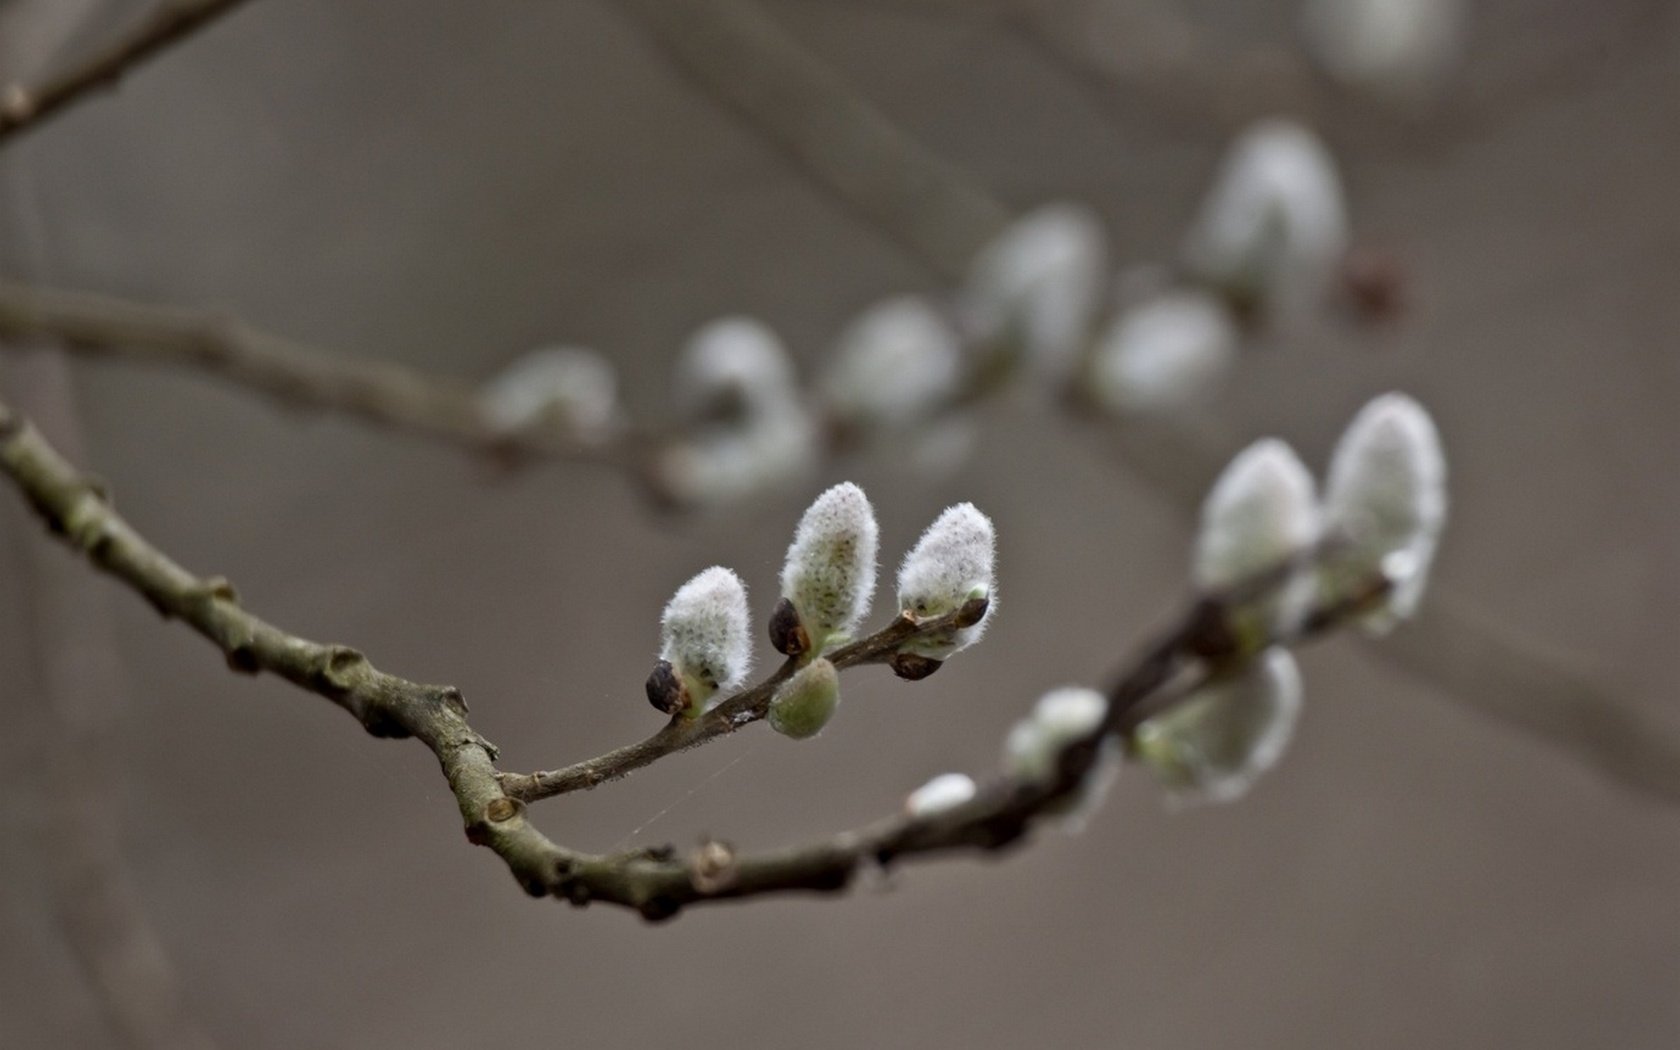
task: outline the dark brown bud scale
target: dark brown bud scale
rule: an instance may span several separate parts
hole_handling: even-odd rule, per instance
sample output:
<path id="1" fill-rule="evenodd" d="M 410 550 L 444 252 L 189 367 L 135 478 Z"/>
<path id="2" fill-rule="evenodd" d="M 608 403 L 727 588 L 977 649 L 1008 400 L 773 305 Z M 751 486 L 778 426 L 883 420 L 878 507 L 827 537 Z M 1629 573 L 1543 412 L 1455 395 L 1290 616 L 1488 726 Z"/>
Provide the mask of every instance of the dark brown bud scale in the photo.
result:
<path id="1" fill-rule="evenodd" d="M 984 619 L 989 609 L 990 601 L 988 596 L 978 596 L 969 599 L 961 606 L 954 621 L 954 625 L 961 630 L 975 626 Z"/>
<path id="2" fill-rule="evenodd" d="M 686 693 L 670 661 L 660 660 L 647 679 L 645 687 L 648 700 L 654 708 L 669 715 L 675 715 L 686 709 L 687 705 Z"/>
<path id="3" fill-rule="evenodd" d="M 797 610 L 791 601 L 784 597 L 776 605 L 769 623 L 769 635 L 774 649 L 788 656 L 799 656 L 810 649 L 809 635 L 800 621 Z"/>
<path id="4" fill-rule="evenodd" d="M 899 678 L 910 681 L 917 681 L 932 675 L 942 667 L 944 662 L 918 654 L 906 652 L 894 653 L 889 662 L 891 669 Z"/>

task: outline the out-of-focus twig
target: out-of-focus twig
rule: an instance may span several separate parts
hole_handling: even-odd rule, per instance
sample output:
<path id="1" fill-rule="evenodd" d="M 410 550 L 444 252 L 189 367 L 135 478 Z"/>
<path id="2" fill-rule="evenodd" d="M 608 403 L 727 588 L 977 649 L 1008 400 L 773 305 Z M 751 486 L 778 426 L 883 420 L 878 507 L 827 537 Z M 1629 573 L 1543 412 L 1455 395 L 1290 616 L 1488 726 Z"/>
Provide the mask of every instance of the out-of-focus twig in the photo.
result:
<path id="1" fill-rule="evenodd" d="M 1122 53 L 1106 54 L 1093 36 L 1049 11 L 1028 5 L 995 14 L 997 24 L 1034 48 L 1083 88 L 1100 111 L 1177 136 L 1226 137 L 1255 120 L 1284 111 L 1340 140 L 1357 141 L 1364 147 L 1438 151 L 1478 141 L 1541 107 L 1585 92 L 1624 73 L 1630 61 L 1672 40 L 1676 7 L 1667 0 L 1642 0 L 1631 13 L 1624 14 L 1594 38 L 1572 38 L 1565 47 L 1504 76 L 1474 80 L 1461 70 L 1462 84 L 1444 84 L 1439 99 L 1400 110 L 1336 84 L 1314 69 L 1299 49 L 1283 46 L 1222 48 L 1180 10 L 1164 4 L 1116 7 L 1113 17 L 1130 19 L 1125 27 L 1114 26 L 1104 39 L 1144 40 L 1153 46 L 1127 46 Z"/>
<path id="2" fill-rule="evenodd" d="M 1400 109 L 1336 83 L 1318 71 L 1294 42 L 1222 44 L 1174 0 L 1128 0 L 1124 2 L 1063 5 L 1014 0 L 965 3 L 958 0 L 815 0 L 825 7 L 921 16 L 989 27 L 1019 39 L 1084 91 L 1097 109 L 1130 126 L 1177 138 L 1227 137 L 1255 120 L 1282 112 L 1322 129 L 1339 140 L 1355 140 L 1372 149 L 1440 150 L 1478 141 L 1539 108 L 1582 93 L 1625 73 L 1632 60 L 1672 43 L 1677 8 L 1667 0 L 1639 0 L 1630 11 L 1599 20 L 1604 29 L 1575 36 L 1553 53 L 1526 60 L 1520 68 L 1498 76 L 1478 78 L 1460 73 L 1461 82 L 1443 84 L 1440 97 Z"/>
<path id="3" fill-rule="evenodd" d="M 966 182 L 952 166 L 907 135 L 827 67 L 812 61 L 803 48 L 763 14 L 740 0 L 615 0 L 615 4 L 695 83 L 734 112 L 844 204 L 946 278 L 961 276 L 975 254 L 1010 221 L 1010 213 L 986 192 Z"/>
<path id="4" fill-rule="evenodd" d="M 29 606 L 22 648 L 29 652 L 47 729 L 43 753 L 49 772 L 40 840 L 50 876 L 50 890 L 60 930 L 119 1044 L 136 1050 L 208 1050 L 212 1043 L 185 1006 L 178 978 L 121 854 L 118 800 L 110 767 L 109 727 L 121 692 L 104 594 L 90 587 L 86 572 L 32 543 L 22 555 L 27 577 L 20 593 Z M 17 385 L 68 442 L 78 443 L 75 406 L 64 361 L 43 358 L 14 373 Z"/>
<path id="5" fill-rule="evenodd" d="M 79 62 L 31 87 L 17 82 L 0 87 L 0 145 L 47 120 L 95 92 L 115 86 L 127 73 L 158 53 L 183 40 L 202 27 L 239 6 L 244 0 L 161 0 L 141 22 Z"/>
<path id="6" fill-rule="evenodd" d="M 426 374 L 391 362 L 361 360 L 309 346 L 253 327 L 229 315 L 159 306 L 90 293 L 29 286 L 0 279 L 0 341 L 49 340 L 92 354 L 203 371 L 264 394 L 287 406 L 348 415 L 507 460 L 558 458 L 577 460 L 606 459 L 633 466 L 640 463 L 635 435 L 622 435 L 611 445 L 587 445 L 561 426 L 540 421 L 516 431 L 500 430 L 485 414 L 471 384 L 451 378 Z"/>

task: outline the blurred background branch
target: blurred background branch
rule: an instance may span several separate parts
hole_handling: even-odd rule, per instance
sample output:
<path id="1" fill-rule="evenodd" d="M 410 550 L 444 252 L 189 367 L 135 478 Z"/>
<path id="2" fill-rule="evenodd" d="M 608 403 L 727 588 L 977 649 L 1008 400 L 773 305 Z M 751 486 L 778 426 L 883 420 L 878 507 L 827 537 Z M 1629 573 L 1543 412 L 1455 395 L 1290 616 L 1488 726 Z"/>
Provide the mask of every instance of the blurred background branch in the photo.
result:
<path id="1" fill-rule="evenodd" d="M 88 56 L 32 86 L 15 80 L 0 88 L 0 146 L 99 91 L 112 89 L 133 69 L 195 33 L 194 32 L 240 5 L 246 0 L 159 0 L 139 23 L 93 50 Z"/>
<path id="2" fill-rule="evenodd" d="M 146 899 L 124 856 L 124 838 L 131 814 L 127 759 L 119 743 L 131 711 L 127 673 L 118 649 L 107 593 L 90 580 L 84 567 L 37 543 L 14 542 L 22 574 L 13 592 L 20 607 L 28 669 L 7 679 L 8 693 L 34 699 L 7 727 L 8 731 L 37 720 L 43 745 L 30 756 L 28 782 L 40 819 L 37 840 L 46 865 L 43 883 L 57 928 L 96 1005 L 112 1045 L 132 1050 L 211 1050 L 214 1044 L 189 1006 L 165 940 L 149 916 Z M 6 387 L 45 421 L 76 455 L 83 455 L 84 435 L 69 362 L 59 354 L 43 354 L 0 367 Z M 0 73 L 28 70 L 43 56 L 57 55 L 90 21 L 98 4 L 66 0 L 28 26 L 0 11 Z M 48 268 L 46 239 L 31 169 L 19 159 L 0 171 L 5 210 L 15 221 L 10 249 L 16 263 L 37 275 Z M 4 138 L 11 95 L 0 92 L 0 143 Z M 29 344 L 28 337 L 0 335 L 8 348 Z"/>

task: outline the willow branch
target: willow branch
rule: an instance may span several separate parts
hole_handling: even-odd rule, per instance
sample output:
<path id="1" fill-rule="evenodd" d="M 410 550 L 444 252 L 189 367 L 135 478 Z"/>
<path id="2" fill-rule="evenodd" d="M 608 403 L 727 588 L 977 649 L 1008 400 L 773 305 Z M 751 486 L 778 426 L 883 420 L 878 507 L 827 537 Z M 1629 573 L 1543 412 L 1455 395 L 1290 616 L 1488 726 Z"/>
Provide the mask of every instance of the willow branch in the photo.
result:
<path id="1" fill-rule="evenodd" d="M 1307 123 L 1372 142 L 1387 138 L 1404 148 L 1449 148 L 1481 140 L 1527 113 L 1587 91 L 1625 73 L 1628 59 L 1661 47 L 1670 37 L 1675 8 L 1665 0 L 1644 0 L 1600 39 L 1570 39 L 1563 48 L 1502 79 L 1451 85 L 1440 100 L 1414 111 L 1397 111 L 1327 79 L 1298 51 L 1275 48 L 1219 48 L 1183 13 L 1158 4 L 1130 13 L 1134 36 L 1172 42 L 1169 48 L 1150 50 L 1137 46 L 1125 55 L 1108 55 L 1094 49 L 1087 31 L 1028 6 L 980 13 L 1040 52 L 1047 62 L 1084 91 L 1100 112 L 1152 122 L 1159 130 L 1176 135 L 1229 136 L 1255 120 L 1284 111 Z M 1609 53 L 1623 57 L 1621 61 L 1605 61 Z"/>
<path id="2" fill-rule="evenodd" d="M 740 0 L 616 0 L 616 4 L 677 67 L 858 215 L 945 277 L 961 276 L 976 253 L 1011 221 L 1009 211 L 897 126 L 751 4 Z"/>
<path id="3" fill-rule="evenodd" d="M 1418 618 L 1381 641 L 1359 640 L 1366 655 L 1433 689 L 1441 699 L 1549 745 L 1620 786 L 1670 804 L 1680 804 L 1680 716 L 1608 689 L 1575 663 L 1517 635 L 1476 611 L 1447 586 L 1432 582 L 1429 597 Z M 1229 436 L 1197 437 L 1178 427 L 1160 422 L 1123 429 L 1123 440 L 1106 442 L 1114 457 L 1188 518 L 1194 515 L 1205 487 L 1223 460 L 1218 450 L 1232 446 Z"/>
<path id="4" fill-rule="evenodd" d="M 686 858 L 665 847 L 594 856 L 557 846 L 528 821 L 526 803 L 504 790 L 493 765 L 496 750 L 467 723 L 465 701 L 454 687 L 419 684 L 378 670 L 357 650 L 294 636 L 246 612 L 226 580 L 198 578 L 151 545 L 114 511 L 100 488 L 64 461 L 29 423 L 0 402 L 0 464 L 51 530 L 104 571 L 144 596 L 165 617 L 180 620 L 216 645 L 235 671 L 274 673 L 346 710 L 374 736 L 416 738 L 434 754 L 456 800 L 469 841 L 493 849 L 528 893 L 583 903 L 604 902 L 632 908 L 649 920 L 668 919 L 687 905 L 784 892 L 832 893 L 845 888 L 864 865 L 886 865 L 902 858 L 999 849 L 1021 841 L 1031 826 L 1083 783 L 1104 737 L 1135 725 L 1142 707 L 1192 657 L 1204 661 L 1226 643 L 1216 605 L 1203 601 L 1116 681 L 1104 722 L 1060 752 L 1055 776 L 1043 782 L 1000 778 L 956 810 L 932 816 L 901 815 L 797 847 L 740 857 L 724 843 L 710 842 Z M 849 666 L 877 661 L 917 629 L 903 621 L 834 655 Z M 1320 612 L 1293 635 L 1272 639 L 1285 645 L 1328 632 L 1360 607 L 1344 605 Z"/>
<path id="5" fill-rule="evenodd" d="M 97 92 L 113 88 L 133 69 L 240 5 L 245 0 L 162 0 L 140 23 L 78 63 L 32 87 L 13 83 L 0 90 L 0 145 Z"/>
<path id="6" fill-rule="evenodd" d="M 612 443 L 585 443 L 558 423 L 540 421 L 516 431 L 500 429 L 484 414 L 472 384 L 452 378 L 427 374 L 391 362 L 362 360 L 314 347 L 253 327 L 230 315 L 148 304 L 85 292 L 38 287 L 0 280 L 0 341 L 51 340 L 83 353 L 159 366 L 201 371 L 267 396 L 285 406 L 341 414 L 514 463 L 537 459 L 600 460 L 615 463 L 648 480 L 639 436 L 619 434 Z"/>

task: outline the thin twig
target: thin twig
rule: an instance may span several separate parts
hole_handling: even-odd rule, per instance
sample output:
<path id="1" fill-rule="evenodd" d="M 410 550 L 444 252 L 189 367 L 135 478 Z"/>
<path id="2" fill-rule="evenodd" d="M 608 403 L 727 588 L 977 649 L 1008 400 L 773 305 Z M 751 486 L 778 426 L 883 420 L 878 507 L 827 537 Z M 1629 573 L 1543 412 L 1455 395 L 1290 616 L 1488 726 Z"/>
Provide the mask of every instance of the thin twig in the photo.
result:
<path id="1" fill-rule="evenodd" d="M 616 5 L 690 78 L 786 155 L 841 202 L 946 278 L 961 276 L 976 253 L 1008 224 L 1011 212 L 898 127 L 827 67 L 812 60 L 801 46 L 751 5 L 737 0 L 616 0 Z"/>
<path id="2" fill-rule="evenodd" d="M 137 66 L 240 5 L 245 0 L 162 0 L 139 24 L 78 63 L 34 87 L 14 83 L 0 89 L 0 145 L 102 89 L 110 89 Z"/>
<path id="3" fill-rule="evenodd" d="M 465 381 L 426 374 L 391 362 L 362 360 L 316 348 L 253 327 L 230 315 L 146 304 L 86 292 L 34 287 L 0 279 L 0 341 L 52 340 L 81 352 L 148 364 L 202 371 L 266 395 L 288 407 L 337 413 L 453 445 L 511 464 L 538 459 L 615 462 L 648 481 L 641 437 L 632 433 L 618 433 L 610 443 L 587 443 L 558 423 L 541 420 L 514 431 L 496 427 L 484 411 L 473 386 Z"/>
<path id="4" fill-rule="evenodd" d="M 694 719 L 678 716 L 647 739 L 559 769 L 526 774 L 501 773 L 501 784 L 510 797 L 529 802 L 591 788 L 626 775 L 671 754 L 697 747 L 766 717 L 777 687 L 791 676 L 798 664 L 790 658 L 761 682 L 722 701 Z M 886 662 L 905 642 L 920 636 L 935 636 L 955 626 L 964 610 L 917 624 L 902 615 L 876 633 L 827 655 L 838 670 Z"/>

